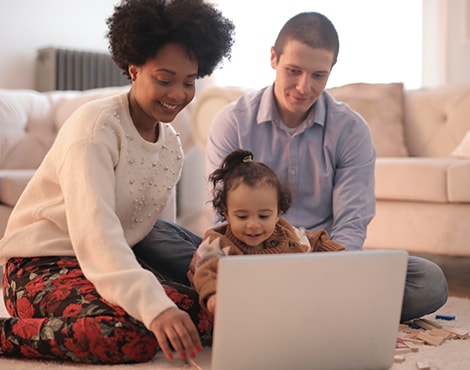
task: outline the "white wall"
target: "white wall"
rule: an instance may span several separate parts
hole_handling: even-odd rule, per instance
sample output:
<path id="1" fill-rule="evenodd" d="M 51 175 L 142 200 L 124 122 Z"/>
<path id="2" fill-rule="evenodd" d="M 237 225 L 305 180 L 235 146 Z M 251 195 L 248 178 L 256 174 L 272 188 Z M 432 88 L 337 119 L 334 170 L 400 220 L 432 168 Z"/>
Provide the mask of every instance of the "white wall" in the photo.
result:
<path id="1" fill-rule="evenodd" d="M 448 63 L 445 68 L 447 72 L 445 82 L 452 84 L 463 82 L 470 82 L 470 0 L 459 0 L 455 1 L 448 0 L 449 7 L 448 16 L 448 25 L 449 31 L 447 40 L 448 44 Z"/>
<path id="2" fill-rule="evenodd" d="M 105 19 L 112 13 L 117 0 L 0 0 L 0 88 L 34 88 L 36 50 L 48 46 L 98 51 L 107 51 L 107 40 L 104 35 L 107 29 Z"/>
<path id="3" fill-rule="evenodd" d="M 271 84 L 275 77 L 275 73 L 270 64 L 270 50 L 281 28 L 289 18 L 303 11 L 318 11 L 327 16 L 334 24 L 338 32 L 340 47 L 338 60 L 329 78 L 327 87 L 338 86 L 359 81 L 371 83 L 388 82 L 403 82 L 407 88 L 421 87 L 422 43 L 422 0 L 289 0 L 289 7 L 280 2 L 271 2 L 269 17 L 263 17 L 261 25 L 259 20 L 266 8 L 266 3 L 260 0 L 218 0 L 221 10 L 234 21 L 236 28 L 236 37 L 231 60 L 215 77 L 217 84 L 248 86 L 258 88 Z"/>
<path id="4" fill-rule="evenodd" d="M 466 83 L 470 83 L 470 0 L 423 0 L 423 61 L 422 78 L 424 86 L 448 85 Z"/>
<path id="5" fill-rule="evenodd" d="M 36 49 L 50 46 L 103 51 L 107 51 L 107 41 L 104 35 L 106 31 L 105 19 L 112 13 L 114 5 L 120 0 L 0 0 L 0 88 L 34 88 Z M 423 61 L 422 84 L 427 86 L 462 83 L 470 83 L 470 9 L 470 0 L 423 0 Z"/>

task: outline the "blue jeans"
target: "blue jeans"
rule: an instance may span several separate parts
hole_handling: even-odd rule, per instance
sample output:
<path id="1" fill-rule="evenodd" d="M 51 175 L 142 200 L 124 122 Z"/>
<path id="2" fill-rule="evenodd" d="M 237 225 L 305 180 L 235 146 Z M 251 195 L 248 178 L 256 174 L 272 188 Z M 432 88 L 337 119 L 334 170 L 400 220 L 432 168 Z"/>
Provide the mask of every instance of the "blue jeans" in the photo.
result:
<path id="1" fill-rule="evenodd" d="M 433 262 L 423 258 L 415 256 L 409 256 L 404 296 L 401 315 L 401 322 L 407 321 L 413 319 L 429 314 L 436 311 L 446 303 L 448 296 L 448 288 L 447 281 L 443 272 L 439 266 Z"/>
<path id="2" fill-rule="evenodd" d="M 192 257 L 196 249 L 202 241 L 201 237 L 178 225 L 164 220 L 157 220 L 150 233 L 141 241 L 134 246 L 133 250 L 140 264 L 154 273 L 159 279 L 173 281 L 190 286 L 187 274 Z"/>
<path id="3" fill-rule="evenodd" d="M 202 241 L 200 237 L 178 225 L 165 221 L 159 220 L 148 235 L 132 249 L 142 265 L 164 279 L 188 285 L 187 271 L 194 252 Z M 440 267 L 433 262 L 420 257 L 409 256 L 404 296 L 401 315 L 401 322 L 421 317 L 436 311 L 446 303 L 448 296 L 448 290 L 447 281 Z"/>

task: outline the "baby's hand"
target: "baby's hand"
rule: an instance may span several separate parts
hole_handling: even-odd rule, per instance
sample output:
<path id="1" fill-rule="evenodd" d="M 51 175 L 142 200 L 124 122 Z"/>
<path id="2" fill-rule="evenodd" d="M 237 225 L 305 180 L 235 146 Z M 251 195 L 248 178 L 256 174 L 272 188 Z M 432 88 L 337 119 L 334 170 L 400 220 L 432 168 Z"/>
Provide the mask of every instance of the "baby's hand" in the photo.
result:
<path id="1" fill-rule="evenodd" d="M 212 313 L 213 314 L 215 313 L 216 301 L 216 294 L 211 295 L 207 301 L 207 307 L 208 311 Z"/>

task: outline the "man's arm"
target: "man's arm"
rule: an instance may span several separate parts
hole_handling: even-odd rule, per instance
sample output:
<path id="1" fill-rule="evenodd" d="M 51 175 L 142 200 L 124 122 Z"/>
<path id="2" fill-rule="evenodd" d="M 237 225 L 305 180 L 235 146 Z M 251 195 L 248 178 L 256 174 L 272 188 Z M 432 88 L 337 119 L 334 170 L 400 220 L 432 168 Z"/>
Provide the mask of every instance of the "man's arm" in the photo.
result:
<path id="1" fill-rule="evenodd" d="M 364 124 L 360 129 L 339 138 L 338 148 L 339 154 L 339 160 L 336 167 L 333 190 L 332 202 L 334 223 L 330 235 L 331 239 L 351 250 L 361 250 L 366 237 L 367 227 L 375 214 L 375 164 L 376 154 L 368 126 Z"/>

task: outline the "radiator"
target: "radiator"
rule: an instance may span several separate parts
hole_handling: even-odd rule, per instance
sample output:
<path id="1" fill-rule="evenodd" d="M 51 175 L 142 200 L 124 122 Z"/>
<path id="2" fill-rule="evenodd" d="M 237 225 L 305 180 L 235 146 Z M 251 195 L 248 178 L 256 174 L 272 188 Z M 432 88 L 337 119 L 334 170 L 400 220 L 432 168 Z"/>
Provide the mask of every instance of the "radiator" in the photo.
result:
<path id="1" fill-rule="evenodd" d="M 128 85 L 130 82 L 126 76 L 122 75 L 122 71 L 113 62 L 110 54 L 97 52 L 64 49 L 58 48 L 43 48 L 38 50 L 36 64 L 36 90 L 41 91 L 64 90 L 83 90 L 104 87 L 119 86 Z"/>

